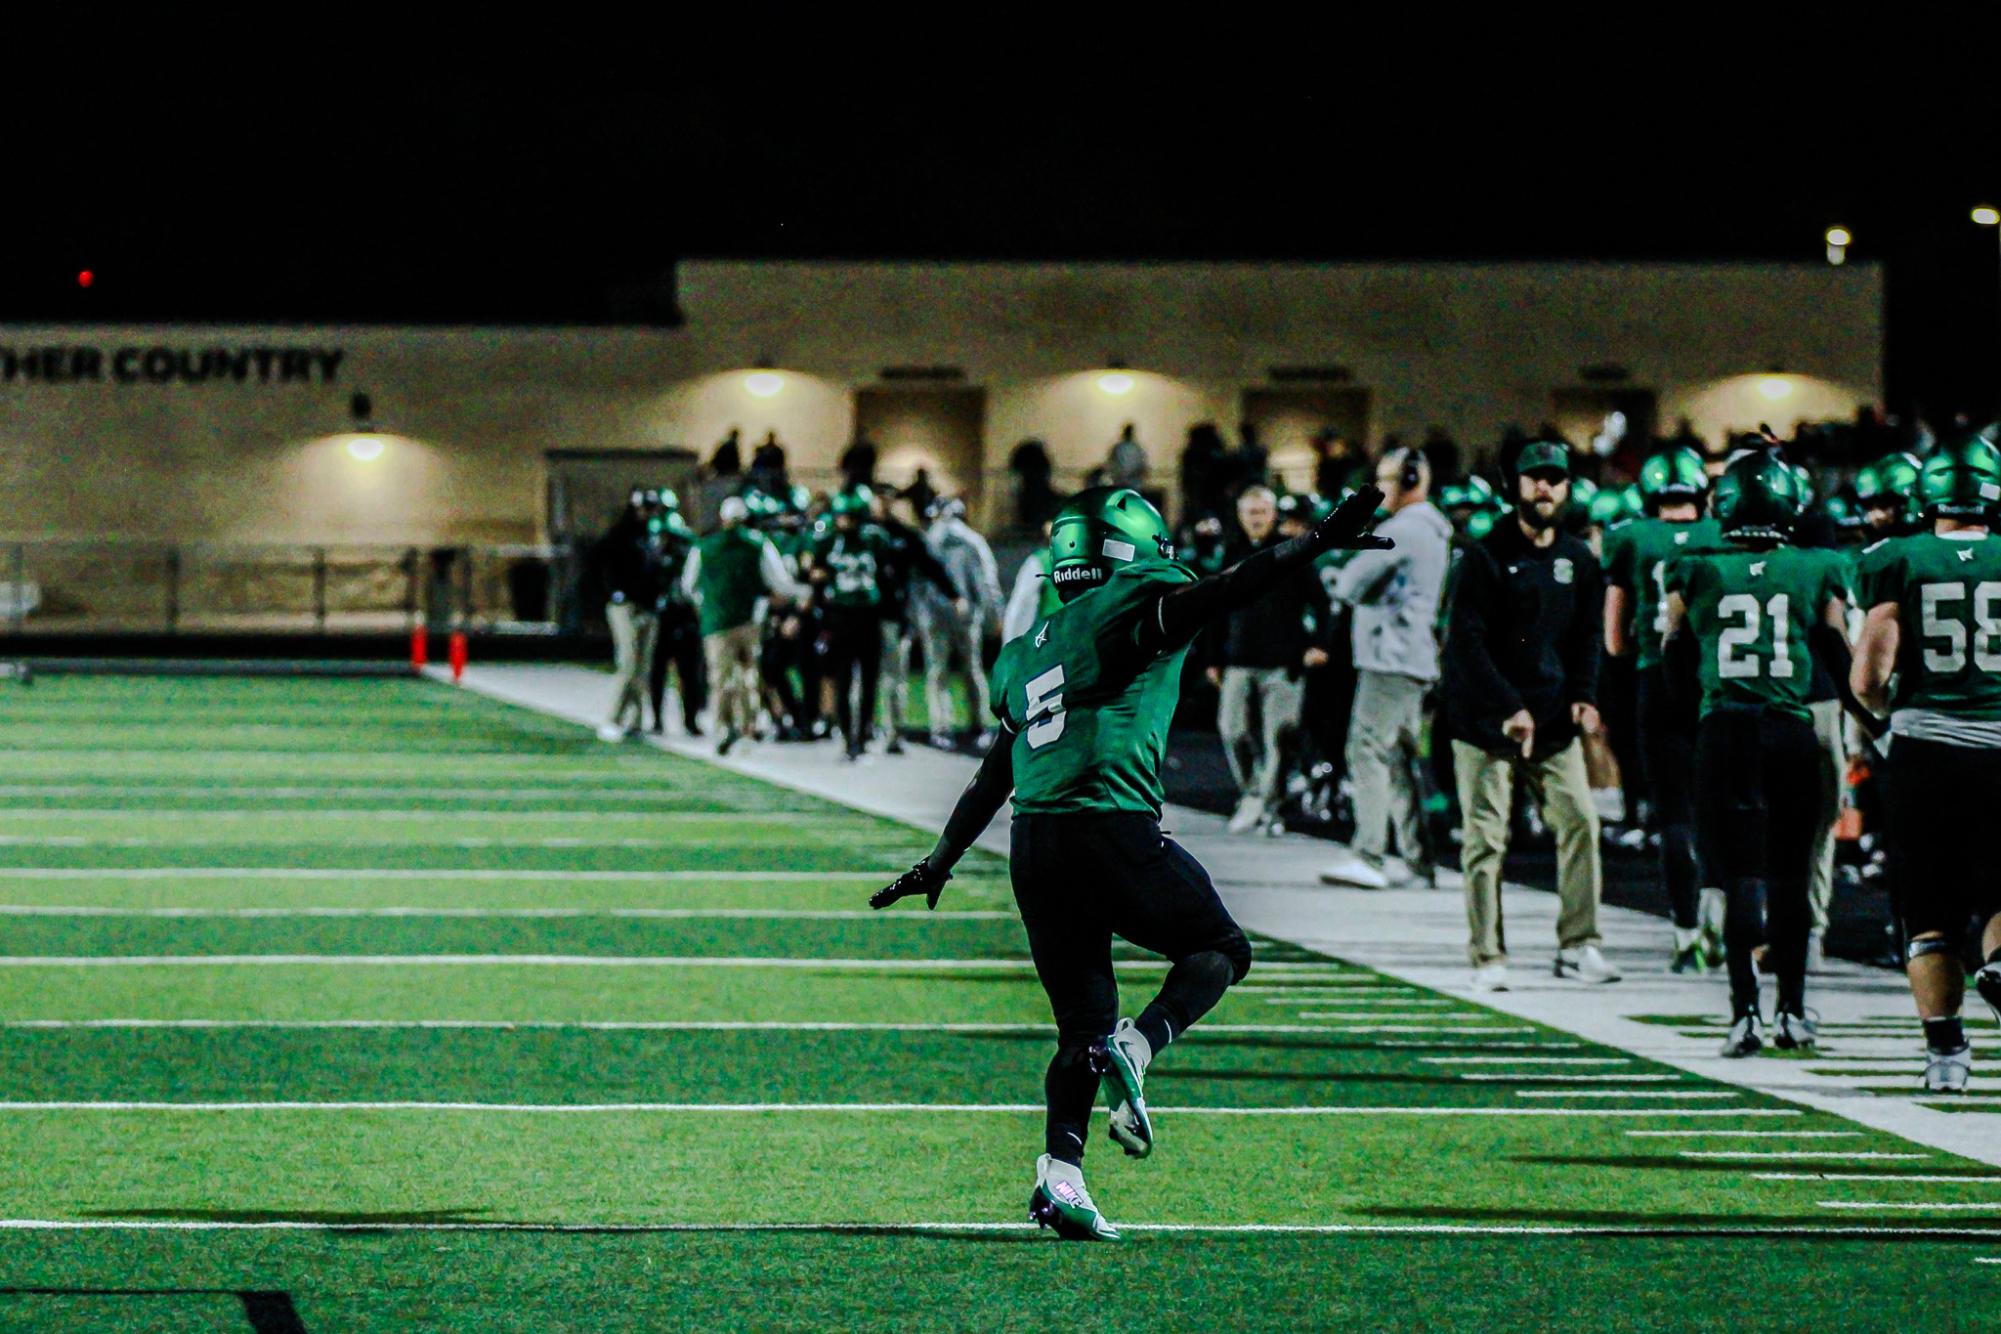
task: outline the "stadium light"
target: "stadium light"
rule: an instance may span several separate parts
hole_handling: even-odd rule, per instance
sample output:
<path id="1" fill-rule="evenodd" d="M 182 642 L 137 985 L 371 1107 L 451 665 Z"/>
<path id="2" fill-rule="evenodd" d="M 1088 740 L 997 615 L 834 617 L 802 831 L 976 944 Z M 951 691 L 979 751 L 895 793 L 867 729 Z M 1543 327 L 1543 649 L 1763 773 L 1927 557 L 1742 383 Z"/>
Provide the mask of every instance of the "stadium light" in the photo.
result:
<path id="1" fill-rule="evenodd" d="M 746 375 L 743 382 L 745 390 L 756 398 L 768 399 L 777 396 L 784 388 L 784 377 L 776 372 L 767 370 L 759 370 Z"/>
<path id="2" fill-rule="evenodd" d="M 1795 388 L 1788 378 L 1778 375 L 1772 375 L 1761 378 L 1758 384 L 1758 392 L 1768 401 L 1777 402 L 1789 397 Z"/>
<path id="3" fill-rule="evenodd" d="M 385 443 L 381 437 L 372 435 L 357 435 L 350 438 L 346 444 L 347 453 L 357 462 L 370 463 L 380 459 L 385 451 Z"/>
<path id="4" fill-rule="evenodd" d="M 1837 225 L 1828 228 L 1825 233 L 1826 244 L 1831 247 L 1840 248 L 1845 248 L 1852 244 L 1853 239 L 1852 234 L 1847 228 Z"/>
<path id="5" fill-rule="evenodd" d="M 1097 387 L 1108 396 L 1119 397 L 1131 392 L 1136 382 L 1133 376 L 1123 371 L 1113 370 L 1100 375 L 1097 380 Z"/>
<path id="6" fill-rule="evenodd" d="M 2001 225 L 2001 209 L 1986 205 L 1977 206 L 1971 210 L 1971 220 L 1975 223 L 1982 226 L 1994 226 Z"/>

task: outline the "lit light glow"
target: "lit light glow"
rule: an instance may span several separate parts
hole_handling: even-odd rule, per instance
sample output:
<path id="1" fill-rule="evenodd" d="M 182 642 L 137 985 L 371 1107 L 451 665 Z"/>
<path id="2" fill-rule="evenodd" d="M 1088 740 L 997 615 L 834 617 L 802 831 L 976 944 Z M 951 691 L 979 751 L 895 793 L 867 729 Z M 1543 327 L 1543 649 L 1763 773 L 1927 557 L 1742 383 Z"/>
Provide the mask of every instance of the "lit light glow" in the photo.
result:
<path id="1" fill-rule="evenodd" d="M 1127 373 L 1114 371 L 1100 375 L 1097 380 L 1097 387 L 1108 395 L 1116 397 L 1125 395 L 1133 389 L 1136 382 L 1133 376 Z"/>
<path id="2" fill-rule="evenodd" d="M 87 269 L 79 271 L 76 278 L 77 284 L 80 288 L 88 289 L 93 286 L 95 277 L 94 271 Z"/>
<path id="3" fill-rule="evenodd" d="M 744 378 L 744 389 L 753 396 L 766 399 L 774 397 L 780 393 L 784 386 L 784 377 L 776 372 L 768 371 L 755 371 Z"/>
<path id="4" fill-rule="evenodd" d="M 1853 240 L 1852 233 L 1846 228 L 1838 225 L 1828 228 L 1825 234 L 1825 240 L 1828 247 L 1845 248 L 1852 244 Z"/>
<path id="5" fill-rule="evenodd" d="M 1788 397 L 1793 393 L 1794 387 L 1790 380 L 1782 376 L 1769 376 L 1759 379 L 1758 392 L 1768 401 L 1777 402 Z"/>
<path id="6" fill-rule="evenodd" d="M 385 453 L 385 443 L 380 437 L 369 435 L 358 435 L 349 439 L 346 444 L 346 450 L 350 457 L 359 462 L 367 463 L 377 461 Z"/>
<path id="7" fill-rule="evenodd" d="M 1971 212 L 1971 218 L 1974 223 L 1984 226 L 1992 226 L 2001 225 L 2001 210 L 1991 206 L 1977 206 Z"/>

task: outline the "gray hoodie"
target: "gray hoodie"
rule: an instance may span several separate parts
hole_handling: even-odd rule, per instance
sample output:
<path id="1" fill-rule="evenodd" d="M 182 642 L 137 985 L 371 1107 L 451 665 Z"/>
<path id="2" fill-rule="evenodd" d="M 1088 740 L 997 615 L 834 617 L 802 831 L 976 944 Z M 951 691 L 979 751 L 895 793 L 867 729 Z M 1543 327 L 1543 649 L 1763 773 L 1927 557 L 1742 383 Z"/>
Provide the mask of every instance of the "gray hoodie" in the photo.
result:
<path id="1" fill-rule="evenodd" d="M 1444 515 L 1428 501 L 1406 506 L 1373 530 L 1395 541 L 1394 550 L 1358 552 L 1340 571 L 1332 596 L 1353 607 L 1353 658 L 1357 670 L 1403 675 L 1426 683 L 1439 678 L 1438 612 L 1448 570 L 1452 527 Z"/>

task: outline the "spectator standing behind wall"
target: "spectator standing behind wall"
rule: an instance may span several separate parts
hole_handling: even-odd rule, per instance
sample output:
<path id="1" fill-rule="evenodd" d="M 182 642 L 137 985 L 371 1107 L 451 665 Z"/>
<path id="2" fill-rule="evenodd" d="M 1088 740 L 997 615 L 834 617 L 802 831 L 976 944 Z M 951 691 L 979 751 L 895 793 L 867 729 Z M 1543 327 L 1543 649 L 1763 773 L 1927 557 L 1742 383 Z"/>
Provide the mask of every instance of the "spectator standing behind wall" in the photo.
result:
<path id="1" fill-rule="evenodd" d="M 1356 824 L 1350 855 L 1322 874 L 1323 882 L 1377 889 L 1435 883 L 1435 860 L 1423 837 L 1420 746 L 1425 726 L 1424 699 L 1440 675 L 1436 622 L 1449 560 L 1452 525 L 1428 500 L 1432 469 L 1422 452 L 1405 450 L 1384 456 L 1374 474 L 1389 515 L 1374 531 L 1396 543 L 1392 550 L 1359 552 L 1341 568 L 1331 591 L 1336 600 L 1351 607 L 1353 658 L 1357 679 L 1346 746 L 1346 762 L 1352 785 Z M 1387 862 L 1392 826 L 1404 869 L 1395 874 Z"/>
<path id="2" fill-rule="evenodd" d="M 963 662 L 969 679 L 971 714 L 969 730 L 979 732 L 981 750 L 991 743 L 988 683 L 982 650 L 989 626 L 998 624 L 1003 604 L 997 565 L 986 540 L 966 523 L 964 502 L 945 498 L 931 506 L 924 542 L 962 595 L 956 601 L 947 599 L 940 588 L 927 584 L 912 588 L 914 622 L 924 647 L 927 708 L 934 745 L 949 740 L 950 697 L 946 685 L 948 672 L 955 659 Z"/>
<path id="3" fill-rule="evenodd" d="M 750 509 L 741 497 L 731 496 L 720 504 L 721 528 L 699 539 L 688 559 L 681 581 L 683 590 L 697 602 L 710 686 L 717 699 L 716 722 L 723 729 L 716 754 L 725 756 L 741 738 L 754 732 L 758 714 L 760 623 L 767 594 L 785 598 L 802 596 L 804 591 L 792 580 L 778 551 L 762 533 L 746 524 Z"/>
<path id="4" fill-rule="evenodd" d="M 1222 690 L 1218 725 L 1231 770 L 1242 795 L 1228 826 L 1232 833 L 1246 832 L 1261 825 L 1276 806 L 1285 769 L 1285 752 L 1299 724 L 1309 650 L 1318 647 L 1309 639 L 1307 609 L 1322 594 L 1314 571 L 1309 565 L 1293 573 L 1262 598 L 1227 615 L 1207 677 Z M 1269 489 L 1255 486 L 1238 497 L 1238 518 L 1247 541 L 1239 559 L 1278 544 L 1276 499 Z"/>
<path id="5" fill-rule="evenodd" d="M 1140 490 L 1144 488 L 1149 470 L 1149 461 L 1145 449 L 1137 439 L 1135 423 L 1128 422 L 1123 427 L 1120 436 L 1111 448 L 1104 470 L 1104 480 L 1106 485 Z"/>
<path id="6" fill-rule="evenodd" d="M 1500 889 L 1516 777 L 1524 778 L 1556 837 L 1559 898 L 1557 976 L 1598 983 L 1619 979 L 1598 948 L 1597 912 L 1601 890 L 1597 819 L 1578 733 L 1598 728 L 1596 697 L 1603 596 L 1601 569 L 1586 542 L 1559 529 L 1570 491 L 1570 454 L 1562 443 L 1535 441 L 1524 445 L 1513 461 L 1515 512 L 1464 551 L 1453 596 L 1442 676 L 1463 823 L 1462 856 L 1476 990 L 1505 990 L 1508 977 Z"/>
<path id="7" fill-rule="evenodd" d="M 645 694 L 651 666 L 657 622 L 658 564 L 649 523 L 657 498 L 653 493 L 634 489 L 624 510 L 599 542 L 592 556 L 607 596 L 606 619 L 613 638 L 615 686 L 612 712 L 598 733 L 601 740 L 616 742 L 637 734 L 644 720 Z"/>

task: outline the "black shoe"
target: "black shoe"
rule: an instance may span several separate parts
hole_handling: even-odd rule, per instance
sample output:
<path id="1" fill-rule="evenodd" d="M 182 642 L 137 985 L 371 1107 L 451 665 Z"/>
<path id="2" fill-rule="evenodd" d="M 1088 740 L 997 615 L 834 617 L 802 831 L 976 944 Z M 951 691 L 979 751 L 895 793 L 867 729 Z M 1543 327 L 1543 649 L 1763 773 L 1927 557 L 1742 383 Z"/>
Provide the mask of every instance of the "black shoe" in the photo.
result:
<path id="1" fill-rule="evenodd" d="M 650 730 L 650 734 L 656 736 L 665 736 L 665 727 L 663 721 L 656 721 Z"/>
<path id="2" fill-rule="evenodd" d="M 1760 1031 L 1760 1015 L 1754 1010 L 1738 1015 L 1720 1052 L 1721 1057 L 1736 1059 L 1752 1056 L 1762 1049 L 1763 1043 Z"/>
<path id="3" fill-rule="evenodd" d="M 684 723 L 684 732 L 690 738 L 701 738 L 706 734 L 696 721 L 689 720 Z"/>
<path id="4" fill-rule="evenodd" d="M 1817 1045 L 1817 1022 L 1803 1014 L 1782 1011 L 1777 1015 L 1775 1046 L 1782 1050 L 1813 1051 Z"/>
<path id="5" fill-rule="evenodd" d="M 1974 974 L 1973 981 L 1977 992 L 1995 1012 L 1997 1022 L 2001 1022 L 2001 959 L 1986 964 Z"/>
<path id="6" fill-rule="evenodd" d="M 904 747 L 900 737 L 892 736 L 886 744 L 884 753 L 888 755 L 901 755 L 905 753 Z"/>
<path id="7" fill-rule="evenodd" d="M 740 738 L 735 729 L 726 729 L 718 744 L 716 753 L 719 757 L 727 755 Z"/>

